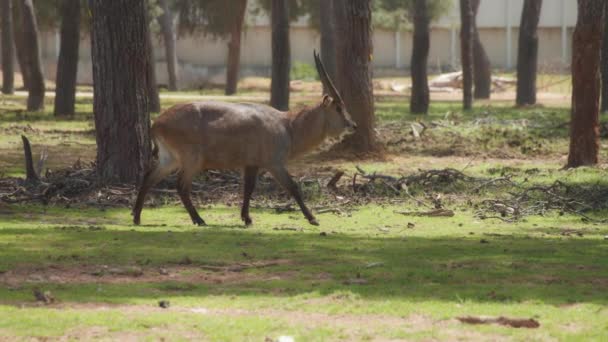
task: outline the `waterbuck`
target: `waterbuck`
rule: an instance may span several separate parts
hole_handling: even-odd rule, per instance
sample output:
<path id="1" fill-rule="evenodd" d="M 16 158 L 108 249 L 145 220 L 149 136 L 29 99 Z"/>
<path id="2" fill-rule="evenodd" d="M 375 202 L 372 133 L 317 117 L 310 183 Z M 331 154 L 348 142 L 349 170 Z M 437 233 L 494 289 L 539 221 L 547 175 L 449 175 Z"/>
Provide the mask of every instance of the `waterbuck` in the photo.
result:
<path id="1" fill-rule="evenodd" d="M 285 166 L 289 159 L 315 148 L 327 137 L 336 137 L 356 129 L 356 125 L 346 110 L 345 106 L 316 52 L 314 58 L 319 76 L 327 92 L 319 104 L 298 111 L 282 112 L 263 104 L 212 102 L 196 102 L 172 106 L 157 118 L 151 128 L 151 136 L 154 143 L 155 161 L 143 179 L 133 211 L 133 222 L 139 224 L 145 197 L 150 188 L 173 172 L 178 171 L 178 193 L 194 224 L 206 225 L 191 202 L 190 195 L 192 179 L 199 172 L 206 169 L 244 169 L 244 199 L 240 216 L 246 225 L 253 223 L 249 215 L 249 205 L 259 169 L 265 169 L 293 196 L 310 224 L 318 226 L 318 222 L 303 201 L 299 187 L 289 175 Z"/>

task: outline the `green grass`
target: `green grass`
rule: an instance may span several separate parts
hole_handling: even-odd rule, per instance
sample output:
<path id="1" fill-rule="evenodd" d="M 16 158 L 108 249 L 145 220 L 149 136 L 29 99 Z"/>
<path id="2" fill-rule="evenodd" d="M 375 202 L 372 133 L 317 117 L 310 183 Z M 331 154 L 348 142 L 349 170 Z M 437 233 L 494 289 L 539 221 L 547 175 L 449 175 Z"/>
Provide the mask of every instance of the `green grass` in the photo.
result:
<path id="1" fill-rule="evenodd" d="M 550 211 L 543 216 L 530 216 L 516 223 L 477 219 L 474 205 L 487 198 L 506 197 L 513 188 L 491 187 L 477 194 L 470 185 L 457 183 L 438 187 L 413 187 L 409 190 L 417 199 L 427 201 L 427 195 L 442 194 L 443 204 L 457 212 L 452 218 L 407 217 L 394 212 L 422 210 L 409 196 L 373 198 L 363 204 L 345 206 L 345 215 L 317 214 L 322 226 L 309 226 L 299 212 L 278 213 L 268 208 L 268 193 L 257 191 L 252 210 L 253 227 L 243 228 L 235 200 L 198 206 L 209 227 L 194 227 L 174 195 L 157 196 L 153 203 L 164 205 L 144 208 L 141 227 L 132 226 L 128 207 L 104 208 L 78 202 L 70 207 L 0 203 L 0 335 L 9 339 L 52 338 L 79 339 L 261 340 L 293 335 L 297 341 L 350 340 L 603 340 L 608 333 L 608 227 L 577 216 Z M 404 141 L 389 145 L 386 161 L 319 160 L 316 154 L 291 166 L 298 174 L 313 175 L 326 168 L 346 170 L 348 179 L 359 165 L 369 173 L 378 172 L 399 176 L 423 169 L 455 168 L 475 177 L 491 178 L 507 176 L 523 186 L 551 184 L 558 180 L 573 188 L 582 203 L 604 195 L 608 186 L 604 167 L 561 170 L 567 150 L 569 109 L 552 107 L 514 108 L 510 102 L 491 101 L 464 113 L 459 102 L 434 102 L 428 117 L 410 115 L 406 97 L 382 96 L 376 99 L 378 128 L 382 142 Z M 49 151 L 48 167 L 56 170 L 73 164 L 79 158 L 84 161 L 95 160 L 95 141 L 91 99 L 78 98 L 78 114 L 72 119 L 53 118 L 50 98 L 45 112 L 25 113 L 23 96 L 5 96 L 0 101 L 0 172 L 5 176 L 23 176 L 20 134 L 29 136 L 36 154 L 45 146 Z M 493 325 L 464 325 L 455 319 L 466 315 L 538 319 L 540 329 L 517 329 Z M 336 196 L 310 188 L 304 188 L 310 206 L 336 201 Z M 58 302 L 47 306 L 35 302 L 34 289 L 51 292 Z M 410 124 L 419 119 L 429 127 L 419 141 L 410 136 Z M 606 206 L 601 204 L 586 214 L 601 220 L 608 217 Z M 316 94 L 300 93 L 294 97 L 297 104 L 309 104 Z M 183 92 L 184 96 L 221 95 L 219 90 Z M 168 97 L 163 100 L 164 108 L 185 99 Z M 168 309 L 158 308 L 159 300 L 171 301 Z M 246 94 L 264 97 L 265 93 L 252 91 Z M 605 160 L 608 154 L 604 148 L 600 157 Z"/>
<path id="2" fill-rule="evenodd" d="M 201 212 L 211 227 L 201 228 L 191 226 L 182 208 L 170 207 L 144 210 L 144 227 L 134 227 L 129 224 L 128 210 L 71 210 L 33 206 L 10 206 L 3 209 L 3 215 L 10 215 L 0 227 L 1 271 L 9 275 L 27 270 L 25 281 L 0 287 L 0 330 L 15 336 L 57 336 L 88 327 L 106 327 L 111 332 L 140 332 L 145 335 L 155 328 L 174 327 L 178 332 L 199 333 L 210 339 L 260 339 L 266 335 L 294 335 L 300 339 L 339 339 L 343 334 L 364 340 L 354 327 L 335 327 L 332 321 L 370 319 L 370 325 L 362 328 L 377 338 L 411 338 L 448 337 L 446 331 L 523 339 L 533 336 L 559 338 L 600 338 L 608 329 L 608 316 L 598 314 L 606 311 L 605 285 L 608 280 L 607 246 L 603 237 L 608 229 L 598 225 L 583 224 L 576 216 L 532 218 L 517 225 L 475 220 L 469 212 L 459 212 L 455 218 L 406 218 L 393 212 L 403 207 L 369 205 L 353 212 L 351 217 L 320 214 L 321 227 L 308 227 L 299 214 L 280 214 L 259 210 L 252 212 L 256 224 L 251 229 L 242 229 L 236 208 L 212 207 Z M 542 324 L 538 331 L 490 327 L 463 326 L 452 319 L 466 315 L 534 317 Z M 103 265 L 115 267 L 140 267 L 146 275 L 158 274 L 158 269 L 165 267 L 177 272 L 174 276 L 150 280 L 128 277 L 126 283 L 110 283 L 111 276 L 104 276 L 85 282 L 73 280 Z M 207 266 L 225 266 L 275 260 L 286 261 L 273 266 L 221 273 L 203 270 Z M 49 291 L 60 301 L 59 307 L 32 308 L 34 286 Z M 305 319 L 320 316 L 327 318 L 327 322 L 316 322 L 311 329 Z M 169 300 L 172 305 L 167 311 L 155 307 L 158 300 Z M 421 330 L 408 327 L 406 323 L 416 324 L 415 316 L 423 316 Z M 199 282 L 188 280 L 191 274 L 208 276 L 211 280 Z M 209 310 L 202 324 L 193 324 L 201 315 L 196 308 Z M 583 237 L 561 235 L 566 229 L 583 232 Z M 401 319 L 406 326 L 390 324 L 387 331 L 382 322 Z M 285 231 L 283 227 L 302 227 L 303 231 Z M 230 324 L 225 318 L 233 316 L 239 318 Z M 53 320 L 39 325 L 42 316 Z M 118 318 L 125 315 L 131 318 L 127 322 Z M 415 223 L 415 228 L 406 228 L 409 222 Z M 214 281 L 227 274 L 225 281 Z M 187 258 L 187 265 L 178 265 Z"/>

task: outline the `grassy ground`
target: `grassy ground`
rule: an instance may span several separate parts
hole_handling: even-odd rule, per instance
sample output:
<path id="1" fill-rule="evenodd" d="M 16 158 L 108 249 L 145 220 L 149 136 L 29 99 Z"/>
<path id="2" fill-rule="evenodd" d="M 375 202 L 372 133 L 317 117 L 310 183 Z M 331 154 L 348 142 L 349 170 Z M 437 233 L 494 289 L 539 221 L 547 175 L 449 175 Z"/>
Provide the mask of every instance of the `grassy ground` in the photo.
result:
<path id="1" fill-rule="evenodd" d="M 308 226 L 299 212 L 278 213 L 268 207 L 266 194 L 259 194 L 253 201 L 254 227 L 243 229 L 234 201 L 201 205 L 201 215 L 211 226 L 204 228 L 194 227 L 174 196 L 169 196 L 164 205 L 144 208 L 141 227 L 132 226 L 127 206 L 105 207 L 84 204 L 67 207 L 32 204 L 12 205 L 0 203 L 0 337 L 17 340 L 33 338 L 70 339 L 273 340 L 290 335 L 298 341 L 345 340 L 603 340 L 608 333 L 608 229 L 605 224 L 581 219 L 579 215 L 549 211 L 514 223 L 479 219 L 474 205 L 488 198 L 507 196 L 505 187 L 476 192 L 467 187 L 411 188 L 415 199 L 427 202 L 430 195 L 442 195 L 446 206 L 456 211 L 455 217 L 411 217 L 395 212 L 421 210 L 417 202 L 406 196 L 373 197 L 358 205 L 344 205 L 343 212 L 318 214 L 320 227 Z M 314 176 L 322 168 L 343 169 L 350 177 L 358 165 L 367 171 L 396 175 L 412 174 L 419 169 L 457 168 L 472 176 L 490 178 L 506 175 L 519 184 L 547 185 L 559 180 L 573 188 L 589 189 L 589 198 L 606 193 L 606 166 L 566 171 L 560 170 L 567 152 L 567 108 L 538 107 L 520 110 L 505 102 L 482 103 L 472 112 L 462 112 L 458 102 L 435 103 L 428 117 L 418 118 L 408 114 L 406 98 L 388 95 L 377 98 L 378 131 L 389 152 L 387 160 L 367 161 L 330 160 L 315 154 L 291 165 L 294 173 Z M 49 167 L 55 169 L 71 166 L 77 159 L 94 160 L 95 148 L 90 99 L 79 98 L 79 114 L 73 119 L 54 120 L 48 112 L 36 114 L 23 112 L 23 97 L 1 97 L 0 103 L 0 170 L 7 176 L 22 176 L 23 170 L 19 134 L 28 134 L 37 152 L 42 144 L 50 150 Z M 513 328 L 496 324 L 468 325 L 456 319 L 463 316 L 533 319 L 541 323 L 538 329 Z M 345 201 L 341 196 L 307 194 L 311 207 L 330 198 L 338 204 Z M 428 127 L 419 140 L 412 138 L 410 124 L 419 119 Z M 586 213 L 596 219 L 608 218 L 605 204 Z M 50 296 L 56 300 L 47 306 L 36 300 L 34 293 Z M 308 103 L 315 94 L 297 93 L 296 103 Z M 165 98 L 163 107 L 184 99 Z M 169 308 L 161 308 L 158 301 L 168 301 Z M 608 157 L 603 139 L 602 159 Z M 351 177 L 342 181 L 345 192 Z"/>

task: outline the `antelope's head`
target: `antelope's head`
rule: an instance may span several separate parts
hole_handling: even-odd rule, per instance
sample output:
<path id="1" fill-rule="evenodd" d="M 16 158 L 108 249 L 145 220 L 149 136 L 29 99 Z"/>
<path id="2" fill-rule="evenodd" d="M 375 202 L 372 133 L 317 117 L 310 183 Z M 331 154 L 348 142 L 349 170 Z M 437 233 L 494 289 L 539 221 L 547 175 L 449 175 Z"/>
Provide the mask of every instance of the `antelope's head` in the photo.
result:
<path id="1" fill-rule="evenodd" d="M 325 127 L 327 135 L 331 137 L 335 137 L 340 136 L 345 133 L 350 134 L 354 133 L 357 127 L 356 123 L 352 119 L 346 108 L 345 104 L 326 71 L 323 64 L 315 50 L 314 56 L 316 67 L 322 83 L 328 94 L 324 94 L 323 97 L 321 107 L 323 111 L 325 120 Z"/>

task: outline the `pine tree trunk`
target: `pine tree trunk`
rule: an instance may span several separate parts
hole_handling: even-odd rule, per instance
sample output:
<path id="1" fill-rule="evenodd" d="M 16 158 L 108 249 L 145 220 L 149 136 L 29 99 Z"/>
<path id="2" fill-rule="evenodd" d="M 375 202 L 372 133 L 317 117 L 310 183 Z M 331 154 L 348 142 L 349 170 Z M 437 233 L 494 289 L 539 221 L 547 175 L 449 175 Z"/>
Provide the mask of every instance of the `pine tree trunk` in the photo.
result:
<path id="1" fill-rule="evenodd" d="M 149 87 L 149 30 L 146 9 L 146 0 L 90 0 L 92 19 L 92 52 L 94 91 L 94 110 L 97 147 L 97 174 L 101 182 L 133 182 L 142 176 L 150 156 L 148 91 Z"/>
<path id="2" fill-rule="evenodd" d="M 240 63 L 240 55 L 242 31 L 247 4 L 247 0 L 233 0 L 238 2 L 237 8 L 235 24 L 231 33 L 231 39 L 228 45 L 228 51 L 227 72 L 225 94 L 228 95 L 234 95 L 237 91 Z"/>
<path id="3" fill-rule="evenodd" d="M 599 114 L 600 76 L 599 72 L 602 37 L 604 29 L 604 19 L 603 2 L 592 0 L 578 0 L 578 18 L 573 37 L 572 76 L 573 83 L 569 154 L 567 167 L 576 167 L 597 164 L 600 144 L 599 135 Z"/>
<path id="4" fill-rule="evenodd" d="M 536 104 L 536 82 L 538 54 L 538 40 L 537 29 L 539 21 L 542 4 L 542 0 L 524 0 L 519 34 L 517 68 L 517 87 L 516 104 L 519 106 Z"/>
<path id="5" fill-rule="evenodd" d="M 604 2 L 604 24 L 605 26 L 603 36 L 601 58 L 601 80 L 602 84 L 601 89 L 602 89 L 601 102 L 601 112 L 608 112 L 608 23 L 605 21 L 608 21 L 608 2 Z"/>
<path id="6" fill-rule="evenodd" d="M 23 0 L 13 0 L 13 4 L 12 8 L 13 14 L 13 40 L 16 52 L 17 60 L 19 66 L 19 70 L 21 74 L 23 83 L 23 89 L 27 90 L 29 88 L 30 78 L 30 70 L 29 72 L 26 56 L 25 40 L 23 27 L 22 12 L 21 7 L 18 3 Z"/>
<path id="7" fill-rule="evenodd" d="M 371 57 L 373 53 L 371 29 L 371 0 L 334 0 L 334 10 L 336 29 L 336 37 L 341 37 L 337 41 L 337 70 L 339 89 L 348 111 L 358 127 L 356 133 L 344 139 L 344 145 L 356 153 L 365 153 L 378 151 L 379 147 L 376 141 L 374 129 L 375 123 Z"/>
<path id="8" fill-rule="evenodd" d="M 74 115 L 75 109 L 75 100 L 79 55 L 80 31 L 80 17 L 81 11 L 80 4 L 80 0 L 64 0 L 61 9 L 62 22 L 60 32 L 61 39 L 56 78 L 56 92 L 54 112 L 54 116 L 61 116 L 66 115 L 70 116 Z"/>
<path id="9" fill-rule="evenodd" d="M 12 10 L 12 0 L 0 0 L 1 16 L 1 31 L 2 67 L 3 74 L 2 89 L 2 93 L 7 94 L 14 94 L 14 50 L 13 33 Z"/>
<path id="10" fill-rule="evenodd" d="M 473 12 L 471 4 L 471 0 L 460 0 L 461 28 L 460 36 L 461 40 L 461 60 L 463 72 L 463 107 L 466 111 L 472 108 L 473 70 L 473 37 L 474 33 L 473 28 Z"/>
<path id="11" fill-rule="evenodd" d="M 22 32 L 23 44 L 23 56 L 26 70 L 28 70 L 28 88 L 27 111 L 38 111 L 44 109 L 44 103 L 45 87 L 44 76 L 42 72 L 38 30 L 34 6 L 32 0 L 17 0 L 16 7 L 19 7 L 19 11 L 21 15 L 19 19 Z"/>
<path id="12" fill-rule="evenodd" d="M 340 87 L 337 83 L 336 70 L 336 43 L 333 3 L 334 0 L 324 0 L 320 1 L 319 0 L 320 12 L 321 59 L 329 76 L 334 82 L 335 86 Z M 326 89 L 323 90 L 326 94 Z"/>
<path id="13" fill-rule="evenodd" d="M 271 98 L 270 103 L 274 108 L 285 111 L 289 109 L 289 99 L 290 93 L 289 89 L 290 75 L 290 48 L 289 25 L 289 0 L 272 0 L 271 25 L 272 23 L 272 67 L 271 90 Z"/>
<path id="14" fill-rule="evenodd" d="M 148 107 L 151 112 L 160 112 L 161 108 L 159 93 L 156 76 L 156 63 L 153 44 L 152 39 L 152 35 L 149 31 L 147 42 L 147 49 L 148 53 L 147 55 L 149 59 L 148 64 L 148 98 Z"/>
<path id="15" fill-rule="evenodd" d="M 410 109 L 411 113 L 420 114 L 426 114 L 428 111 L 430 100 L 427 71 L 427 67 L 430 42 L 430 35 L 429 31 L 430 21 L 426 0 L 414 0 L 414 15 L 413 20 L 414 26 L 413 41 L 413 45 L 410 70 L 412 78 L 412 87 L 410 103 Z"/>
<path id="16" fill-rule="evenodd" d="M 176 44 L 176 35 L 174 25 L 174 17 L 168 5 L 168 0 L 160 0 L 160 5 L 163 11 L 163 13 L 158 19 L 162 31 L 165 48 L 165 53 L 167 65 L 168 77 L 168 89 L 171 91 L 178 91 L 178 62 Z"/>
<path id="17" fill-rule="evenodd" d="M 481 41 L 478 29 L 476 23 L 477 14 L 481 0 L 471 0 L 471 4 L 473 11 L 473 17 L 472 21 L 473 31 L 473 52 L 474 98 L 479 99 L 489 99 L 491 94 L 491 88 L 492 84 L 491 75 L 491 64 L 488 56 Z"/>

